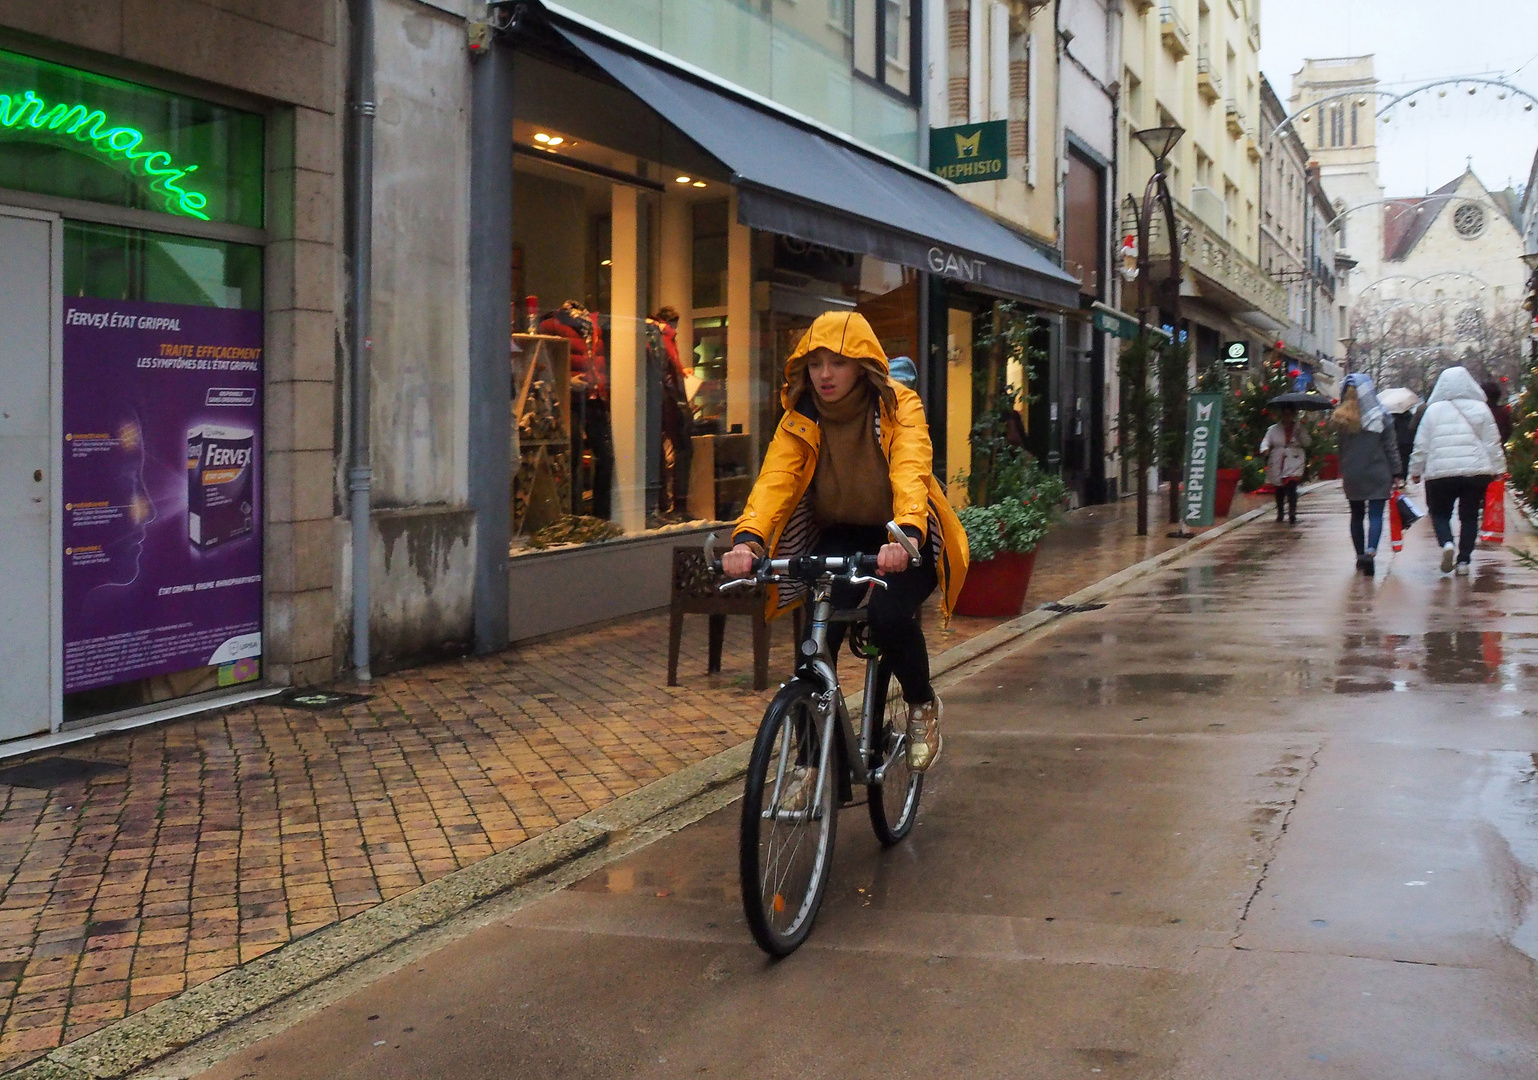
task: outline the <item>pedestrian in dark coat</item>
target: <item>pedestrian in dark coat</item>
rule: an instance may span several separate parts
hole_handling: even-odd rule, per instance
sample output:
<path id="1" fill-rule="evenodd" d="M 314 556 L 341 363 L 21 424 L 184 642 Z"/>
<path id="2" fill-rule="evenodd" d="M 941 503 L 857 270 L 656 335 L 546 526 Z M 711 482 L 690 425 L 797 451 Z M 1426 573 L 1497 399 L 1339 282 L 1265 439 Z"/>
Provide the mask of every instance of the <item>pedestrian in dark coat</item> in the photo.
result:
<path id="1" fill-rule="evenodd" d="M 1337 435 L 1342 486 L 1351 510 L 1350 530 L 1358 571 L 1368 576 L 1374 575 L 1376 549 L 1381 538 L 1385 505 L 1404 476 L 1395 427 L 1376 398 L 1371 378 L 1362 372 L 1346 376 L 1346 385 L 1340 402 L 1329 420 Z M 1364 516 L 1367 520 L 1367 529 L 1364 537 Z"/>
<path id="2" fill-rule="evenodd" d="M 1513 427 L 1511 409 L 1509 405 L 1504 404 L 1504 394 L 1499 384 L 1493 380 L 1481 383 L 1481 388 L 1486 395 L 1487 403 L 1495 420 L 1500 438 L 1503 443 L 1509 440 Z"/>

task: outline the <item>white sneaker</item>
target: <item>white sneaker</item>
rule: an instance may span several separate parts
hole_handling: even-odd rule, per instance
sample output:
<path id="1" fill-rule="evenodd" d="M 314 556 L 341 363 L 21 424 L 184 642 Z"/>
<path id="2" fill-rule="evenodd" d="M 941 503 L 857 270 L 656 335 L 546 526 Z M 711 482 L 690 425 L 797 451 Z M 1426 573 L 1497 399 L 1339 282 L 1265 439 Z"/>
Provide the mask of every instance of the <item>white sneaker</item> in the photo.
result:
<path id="1" fill-rule="evenodd" d="M 1453 571 L 1456 558 L 1456 550 L 1453 542 L 1449 542 L 1443 545 L 1441 561 L 1441 572 L 1448 573 Z"/>
<path id="2" fill-rule="evenodd" d="M 1455 572 L 1457 576 L 1469 576 L 1471 568 L 1469 561 L 1460 561 L 1456 563 Z"/>

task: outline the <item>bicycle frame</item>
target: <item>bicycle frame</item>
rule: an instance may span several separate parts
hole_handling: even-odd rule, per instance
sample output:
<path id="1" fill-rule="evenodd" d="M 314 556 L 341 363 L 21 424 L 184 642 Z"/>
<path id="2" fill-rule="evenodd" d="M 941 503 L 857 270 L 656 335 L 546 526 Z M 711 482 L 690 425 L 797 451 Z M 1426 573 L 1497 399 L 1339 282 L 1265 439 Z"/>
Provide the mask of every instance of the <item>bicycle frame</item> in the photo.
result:
<path id="1" fill-rule="evenodd" d="M 890 763 L 902 749 L 902 742 L 874 773 L 869 768 L 871 743 L 879 718 L 872 715 L 871 704 L 875 699 L 881 675 L 879 655 L 867 655 L 861 730 L 856 734 L 828 646 L 828 627 L 834 621 L 856 622 L 860 619 L 836 620 L 832 597 L 833 585 L 840 571 L 851 584 L 867 584 L 872 588 L 886 588 L 886 583 L 879 577 L 858 575 L 856 558 L 830 557 L 825 562 L 825 570 L 813 581 L 810 605 L 811 623 L 807 638 L 797 646 L 800 654 L 794 676 L 815 682 L 822 690 L 817 694 L 820 756 L 818 776 L 822 776 L 829 763 L 833 731 L 837 732 L 846 766 L 840 787 L 880 785 Z M 778 575 L 789 573 L 793 559 L 769 559 L 762 564 L 756 582 L 779 581 Z M 920 564 L 920 554 L 915 544 L 893 521 L 887 524 L 889 535 L 907 550 L 912 567 Z M 788 743 L 784 744 L 780 755 L 770 807 L 778 807 L 784 777 L 788 764 Z M 780 810 L 776 813 L 794 816 L 820 814 L 821 784 L 812 805 L 803 811 Z M 714 548 L 715 538 L 712 533 L 705 542 L 707 562 L 719 570 Z M 722 585 L 722 590 L 755 583 L 755 579 L 745 578 Z"/>

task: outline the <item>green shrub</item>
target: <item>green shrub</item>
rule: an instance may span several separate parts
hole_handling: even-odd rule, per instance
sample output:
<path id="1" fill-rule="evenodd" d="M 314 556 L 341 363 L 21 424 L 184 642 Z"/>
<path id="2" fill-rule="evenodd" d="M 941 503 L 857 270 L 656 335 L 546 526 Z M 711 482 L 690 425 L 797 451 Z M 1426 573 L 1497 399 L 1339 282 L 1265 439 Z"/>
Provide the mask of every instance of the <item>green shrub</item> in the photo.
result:
<path id="1" fill-rule="evenodd" d="M 1068 496 L 1068 488 L 1060 476 L 1044 471 L 1035 460 L 1028 457 L 1011 470 L 1011 492 L 996 503 L 964 506 L 957 514 L 967 534 L 971 561 L 986 561 L 1001 553 L 1022 553 L 1034 550 L 1060 515 Z"/>

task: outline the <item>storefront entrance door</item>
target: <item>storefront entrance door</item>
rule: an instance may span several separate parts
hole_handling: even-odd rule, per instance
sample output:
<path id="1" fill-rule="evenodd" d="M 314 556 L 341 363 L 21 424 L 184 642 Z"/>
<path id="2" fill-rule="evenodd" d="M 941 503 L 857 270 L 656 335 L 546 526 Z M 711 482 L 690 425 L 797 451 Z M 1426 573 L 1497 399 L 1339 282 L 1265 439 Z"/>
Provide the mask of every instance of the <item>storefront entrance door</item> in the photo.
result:
<path id="1" fill-rule="evenodd" d="M 43 217 L 17 215 L 0 207 L 0 350 L 0 583 L 0 728 L 0 740 L 49 730 L 55 695 L 51 659 L 56 636 L 50 551 L 53 474 L 51 377 L 55 361 L 56 263 L 54 253 L 60 222 Z"/>

